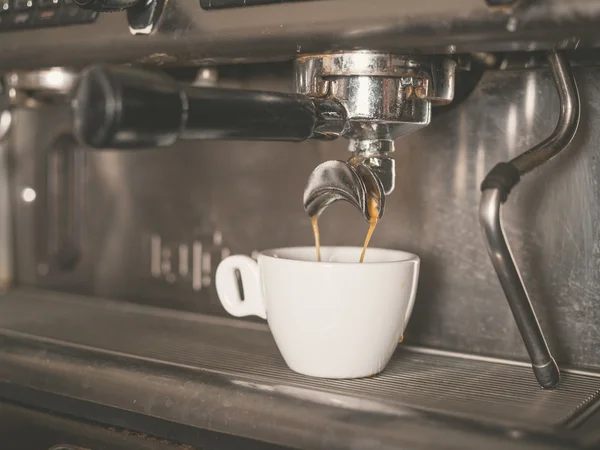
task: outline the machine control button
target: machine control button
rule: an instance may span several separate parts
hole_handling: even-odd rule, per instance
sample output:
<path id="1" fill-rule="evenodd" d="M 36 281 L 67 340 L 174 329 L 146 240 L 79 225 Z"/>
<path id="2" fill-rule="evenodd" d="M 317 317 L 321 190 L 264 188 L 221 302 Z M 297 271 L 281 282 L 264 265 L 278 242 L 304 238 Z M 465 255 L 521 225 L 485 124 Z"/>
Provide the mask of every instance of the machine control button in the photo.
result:
<path id="1" fill-rule="evenodd" d="M 76 6 L 69 6 L 61 8 L 63 9 L 60 12 L 60 24 L 70 24 L 77 23 L 79 14 L 82 10 Z"/>
<path id="2" fill-rule="evenodd" d="M 59 11 L 55 9 L 47 9 L 45 10 L 41 10 L 35 11 L 34 18 L 33 20 L 35 25 L 42 26 L 51 26 L 59 24 Z"/>
<path id="3" fill-rule="evenodd" d="M 86 23 L 93 22 L 97 17 L 99 12 L 84 10 L 76 6 L 66 6 L 61 9 L 60 14 L 60 23 L 65 25 Z"/>
<path id="4" fill-rule="evenodd" d="M 81 14 L 80 15 L 80 23 L 87 23 L 92 22 L 96 20 L 99 14 L 97 11 L 95 11 L 83 10 Z"/>
<path id="5" fill-rule="evenodd" d="M 86 10 L 79 7 L 74 4 L 74 0 L 0 0 L 0 32 L 8 32 L 25 28 L 31 28 L 66 25 L 85 24 L 94 22 L 97 18 L 99 13 L 95 11 Z"/>
<path id="6" fill-rule="evenodd" d="M 25 28 L 32 24 L 33 15 L 33 11 L 26 12 L 21 12 L 12 14 L 9 16 L 9 20 L 8 27 L 11 29 L 18 29 Z"/>

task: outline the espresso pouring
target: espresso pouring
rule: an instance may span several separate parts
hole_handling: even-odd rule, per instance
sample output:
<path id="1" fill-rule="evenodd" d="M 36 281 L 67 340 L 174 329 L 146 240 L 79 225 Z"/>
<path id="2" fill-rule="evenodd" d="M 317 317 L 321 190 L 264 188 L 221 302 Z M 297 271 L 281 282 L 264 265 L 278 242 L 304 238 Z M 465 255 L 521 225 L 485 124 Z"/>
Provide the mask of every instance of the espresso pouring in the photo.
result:
<path id="1" fill-rule="evenodd" d="M 359 261 L 361 264 L 364 260 L 365 254 L 379 219 L 380 209 L 380 201 L 377 196 L 371 193 L 368 200 L 369 224 L 369 228 L 364 242 L 363 247 Z M 311 221 L 314 237 L 317 256 L 317 261 L 321 261 L 320 242 L 320 237 L 318 223 L 319 216 L 318 215 L 311 218 Z"/>

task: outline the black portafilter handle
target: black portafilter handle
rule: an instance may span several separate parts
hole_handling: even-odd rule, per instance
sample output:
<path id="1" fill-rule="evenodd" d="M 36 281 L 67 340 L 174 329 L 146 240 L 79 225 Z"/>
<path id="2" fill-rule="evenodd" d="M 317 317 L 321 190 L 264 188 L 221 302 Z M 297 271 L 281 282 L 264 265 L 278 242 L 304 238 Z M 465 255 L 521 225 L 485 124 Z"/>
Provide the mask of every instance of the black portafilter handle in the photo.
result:
<path id="1" fill-rule="evenodd" d="M 274 140 L 281 141 L 300 141 L 310 138 L 331 139 L 338 136 L 334 133 L 321 133 L 325 117 L 328 132 L 337 127 L 341 132 L 345 120 L 343 107 L 333 100 L 311 99 L 305 95 L 204 87 L 194 87 L 180 83 L 165 74 L 131 67 L 98 65 L 88 68 L 81 75 L 73 97 L 74 127 L 75 135 L 85 145 L 97 148 L 112 148 L 125 149 L 168 146 L 180 139 Z"/>

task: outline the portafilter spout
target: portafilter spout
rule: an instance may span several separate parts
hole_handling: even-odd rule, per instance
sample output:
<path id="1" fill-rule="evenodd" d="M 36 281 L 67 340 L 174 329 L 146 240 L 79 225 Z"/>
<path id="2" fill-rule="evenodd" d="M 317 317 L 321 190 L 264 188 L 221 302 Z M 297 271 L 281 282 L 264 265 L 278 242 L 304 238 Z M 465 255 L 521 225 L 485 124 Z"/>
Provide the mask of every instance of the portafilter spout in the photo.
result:
<path id="1" fill-rule="evenodd" d="M 384 213 L 386 195 L 393 191 L 395 184 L 395 161 L 385 154 L 393 149 L 393 142 L 387 142 L 383 144 L 375 141 L 359 142 L 352 140 L 350 144 L 352 155 L 348 161 L 333 160 L 325 162 L 316 167 L 309 177 L 304 193 L 304 207 L 311 218 L 320 215 L 326 207 L 337 201 L 347 201 L 360 211 L 366 221 L 370 221 L 373 215 L 377 213 L 377 219 L 381 219 Z"/>
<path id="2" fill-rule="evenodd" d="M 318 165 L 310 176 L 304 192 L 303 200 L 305 209 L 311 218 L 320 215 L 326 207 L 335 202 L 342 200 L 348 202 L 358 209 L 366 220 L 370 220 L 372 211 L 369 207 L 369 198 L 373 198 L 377 201 L 378 219 L 383 216 L 385 204 L 385 192 L 381 181 L 365 161 L 347 161 L 331 160 Z"/>

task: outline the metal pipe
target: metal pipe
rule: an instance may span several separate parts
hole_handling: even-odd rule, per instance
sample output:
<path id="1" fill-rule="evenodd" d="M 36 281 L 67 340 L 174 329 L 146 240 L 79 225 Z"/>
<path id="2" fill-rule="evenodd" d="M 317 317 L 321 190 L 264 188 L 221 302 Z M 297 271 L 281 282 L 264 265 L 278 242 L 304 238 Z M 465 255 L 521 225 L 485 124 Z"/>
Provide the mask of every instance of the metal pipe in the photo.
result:
<path id="1" fill-rule="evenodd" d="M 510 161 L 518 170 L 521 176 L 527 173 L 556 156 L 562 150 L 568 146 L 575 134 L 579 123 L 580 109 L 580 101 L 577 87 L 569 64 L 562 53 L 550 52 L 548 59 L 560 101 L 560 112 L 557 125 L 553 133 L 545 140 Z"/>
<path id="2" fill-rule="evenodd" d="M 521 277 L 506 239 L 501 222 L 501 199 L 502 195 L 499 189 L 485 189 L 482 194 L 479 212 L 479 216 L 488 252 L 494 267 L 531 360 L 533 371 L 540 385 L 545 388 L 550 388 L 556 385 L 560 379 L 559 369 L 550 352 Z"/>
<path id="3" fill-rule="evenodd" d="M 551 52 L 548 58 L 560 100 L 560 113 L 557 126 L 552 134 L 545 140 L 507 163 L 500 163 L 487 175 L 482 184 L 482 194 L 480 203 L 479 216 L 488 252 L 506 297 L 531 360 L 533 371 L 540 385 L 544 388 L 551 388 L 557 385 L 560 380 L 559 369 L 549 349 L 503 231 L 501 216 L 501 204 L 505 202 L 511 189 L 519 182 L 521 176 L 554 157 L 570 143 L 578 127 L 580 111 L 580 103 L 576 84 L 568 62 L 562 54 Z"/>

